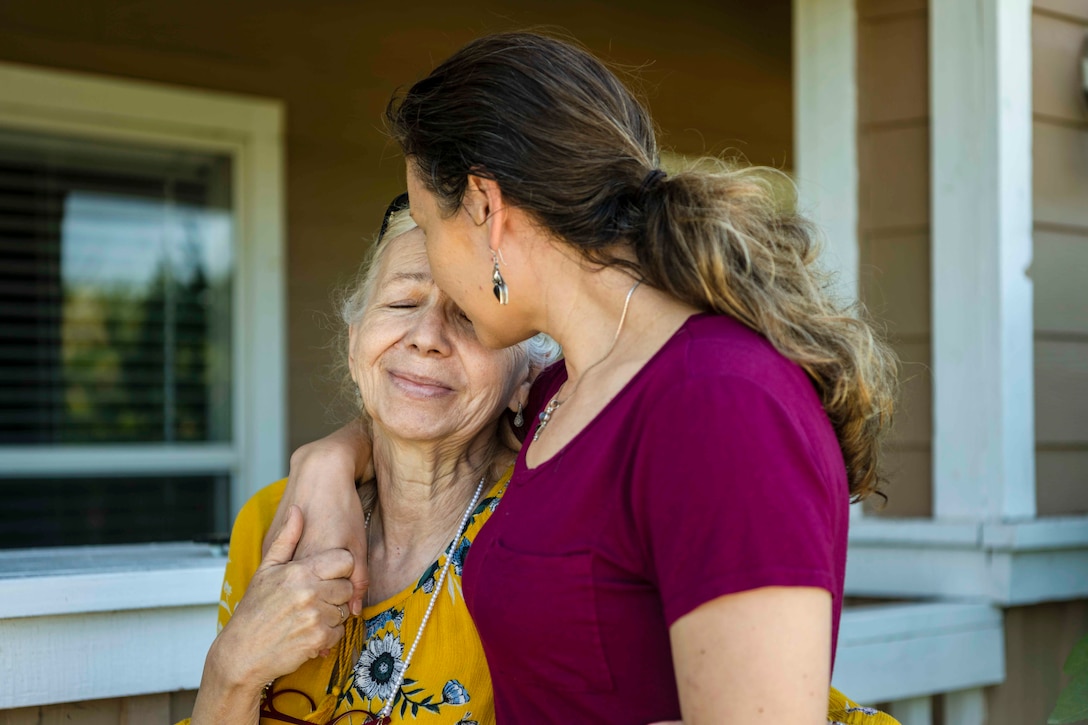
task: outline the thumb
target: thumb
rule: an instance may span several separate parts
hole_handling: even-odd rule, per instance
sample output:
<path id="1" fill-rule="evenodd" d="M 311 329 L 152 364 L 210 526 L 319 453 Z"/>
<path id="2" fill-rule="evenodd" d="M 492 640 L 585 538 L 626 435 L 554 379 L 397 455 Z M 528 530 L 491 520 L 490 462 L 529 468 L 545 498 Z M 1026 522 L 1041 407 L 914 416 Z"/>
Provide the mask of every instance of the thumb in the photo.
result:
<path id="1" fill-rule="evenodd" d="M 262 566 L 277 565 L 282 565 L 292 560 L 303 530 L 303 514 L 297 505 L 291 505 L 288 510 L 286 519 L 283 526 L 272 541 L 262 562 Z"/>

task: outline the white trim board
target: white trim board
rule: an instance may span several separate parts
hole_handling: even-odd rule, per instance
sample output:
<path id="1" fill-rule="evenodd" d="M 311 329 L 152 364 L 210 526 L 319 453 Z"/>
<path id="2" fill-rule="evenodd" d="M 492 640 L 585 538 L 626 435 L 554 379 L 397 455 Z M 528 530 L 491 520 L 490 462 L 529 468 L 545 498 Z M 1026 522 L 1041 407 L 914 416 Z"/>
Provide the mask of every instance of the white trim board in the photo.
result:
<path id="1" fill-rule="evenodd" d="M 0 620 L 0 678 L 5 683 L 0 689 L 0 710 L 103 698 L 122 697 L 198 688 L 206 653 L 216 634 L 217 604 L 204 605 Z"/>
<path id="2" fill-rule="evenodd" d="M 72 615 L 96 612 L 217 604 L 226 560 L 219 547 L 199 544 L 144 545 L 18 550 L 0 552 L 0 620 L 51 615 Z"/>
<path id="3" fill-rule="evenodd" d="M 206 652 L 215 636 L 221 586 L 226 559 L 220 546 L 185 543 L 16 550 L 0 552 L 0 679 L 0 710 L 102 698 L 121 697 L 198 688 Z"/>
<path id="4" fill-rule="evenodd" d="M 879 597 L 936 597 L 980 600 L 1004 606 L 1015 606 L 1088 597 L 1088 517 L 1064 517 L 1011 523 L 978 523 L 919 520 L 882 520 L 870 518 L 852 523 L 846 582 L 847 595 Z"/>
<path id="5" fill-rule="evenodd" d="M 938 694 L 950 691 L 998 684 L 1005 679 L 1003 618 L 1000 610 L 985 604 L 936 603 L 911 603 L 845 608 L 842 618 L 833 684 L 854 700 L 869 704 Z"/>
<path id="6" fill-rule="evenodd" d="M 0 588 L 0 602 L 7 604 L 6 619 L 0 619 L 0 675 L 8 685 L 0 690 L 0 709 L 197 688 L 203 660 L 214 636 L 222 558 L 196 546 L 169 546 L 149 558 L 156 563 L 173 562 L 174 568 L 151 568 L 132 546 L 126 574 L 122 558 L 102 562 L 107 570 L 97 575 L 100 586 L 117 587 L 110 577 L 127 576 L 128 601 L 119 593 L 80 599 L 79 604 L 45 617 L 42 608 L 56 579 L 64 578 L 78 590 L 83 586 L 78 577 L 36 576 L 30 573 L 0 582 L 1 587 L 15 582 L 36 583 L 42 587 L 22 609 L 38 606 L 36 617 L 25 611 L 13 614 L 5 592 Z M 834 684 L 856 700 L 872 703 L 995 684 L 1004 679 L 1002 617 L 999 610 L 984 604 L 940 603 L 911 603 L 847 608 L 843 614 Z M 133 590 L 177 576 L 172 604 L 164 594 L 154 603 L 155 593 L 134 594 Z M 97 611 L 103 604 L 111 601 L 119 611 Z M 183 595 L 177 592 L 188 585 L 194 591 Z M 36 553 L 23 563 L 32 565 Z"/>

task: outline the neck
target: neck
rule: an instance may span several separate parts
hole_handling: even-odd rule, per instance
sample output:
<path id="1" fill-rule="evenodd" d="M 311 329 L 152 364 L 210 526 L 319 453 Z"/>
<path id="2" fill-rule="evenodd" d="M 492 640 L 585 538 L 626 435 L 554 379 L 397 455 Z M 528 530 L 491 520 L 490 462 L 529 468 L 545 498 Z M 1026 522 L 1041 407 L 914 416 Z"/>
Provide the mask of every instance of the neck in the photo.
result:
<path id="1" fill-rule="evenodd" d="M 402 590 L 417 579 L 448 545 L 481 479 L 486 490 L 508 464 L 511 456 L 505 449 L 497 450 L 492 432 L 479 436 L 468 446 L 453 455 L 442 446 L 426 446 L 397 440 L 384 435 L 376 426 L 374 434 L 374 459 L 377 478 L 377 500 L 372 509 L 368 534 L 368 559 L 370 567 L 370 603 L 376 603 Z"/>
<path id="2" fill-rule="evenodd" d="M 625 271 L 613 268 L 589 271 L 579 264 L 555 277 L 565 282 L 546 293 L 544 311 L 546 319 L 542 327 L 562 344 L 569 381 L 567 391 L 589 370 L 613 357 L 622 358 L 623 352 L 642 325 L 641 309 L 645 298 L 655 293 L 643 284 L 632 292 L 637 280 Z"/>
<path id="3" fill-rule="evenodd" d="M 623 327 L 616 338 L 628 293 L 638 279 L 631 272 L 615 266 L 602 268 L 587 264 L 581 256 L 564 243 L 546 239 L 536 239 L 529 248 L 532 255 L 536 288 L 522 294 L 534 303 L 526 312 L 534 328 L 548 333 L 562 345 L 569 382 L 567 391 L 589 370 L 609 358 L 591 373 L 595 378 L 601 370 L 628 363 L 639 362 L 659 346 L 661 334 L 675 329 L 682 320 L 697 310 L 644 283 L 632 295 Z M 612 251 L 619 256 L 631 257 L 629 250 L 620 248 Z"/>

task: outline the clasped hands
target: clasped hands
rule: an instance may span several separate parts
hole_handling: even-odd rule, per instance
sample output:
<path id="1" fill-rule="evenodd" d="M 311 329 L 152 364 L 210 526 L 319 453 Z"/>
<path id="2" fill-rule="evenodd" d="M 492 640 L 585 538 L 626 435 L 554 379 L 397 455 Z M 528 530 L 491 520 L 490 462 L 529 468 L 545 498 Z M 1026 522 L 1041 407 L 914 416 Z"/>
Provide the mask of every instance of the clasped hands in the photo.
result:
<path id="1" fill-rule="evenodd" d="M 326 653 L 342 638 L 353 590 L 350 577 L 355 567 L 355 557 L 345 549 L 327 549 L 292 560 L 303 532 L 303 514 L 297 506 L 290 506 L 283 525 L 272 540 L 242 599 L 213 645 L 213 653 L 219 671 L 233 686 L 260 689 L 268 682 L 295 671 L 307 661 Z"/>

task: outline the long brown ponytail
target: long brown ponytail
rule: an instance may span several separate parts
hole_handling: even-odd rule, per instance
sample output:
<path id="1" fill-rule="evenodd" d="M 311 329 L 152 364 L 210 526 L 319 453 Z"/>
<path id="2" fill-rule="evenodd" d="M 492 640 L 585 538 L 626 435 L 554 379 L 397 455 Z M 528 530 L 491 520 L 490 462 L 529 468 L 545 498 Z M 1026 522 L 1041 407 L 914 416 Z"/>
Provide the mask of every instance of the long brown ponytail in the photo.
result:
<path id="1" fill-rule="evenodd" d="M 421 178 L 450 214 L 461 205 L 469 173 L 497 180 L 507 201 L 529 212 L 556 237 L 597 263 L 627 266 L 652 285 L 700 309 L 731 315 L 766 337 L 785 356 L 800 365 L 813 380 L 840 441 L 853 497 L 861 500 L 877 489 L 881 439 L 889 428 L 896 392 L 896 359 L 859 312 L 837 303 L 829 292 L 827 276 L 817 267 L 813 228 L 796 212 L 790 186 L 778 172 L 708 162 L 668 178 L 658 171 L 658 151 L 650 115 L 613 73 L 587 51 L 569 42 L 531 33 L 509 33 L 482 37 L 461 49 L 387 107 L 387 123 Z M 637 262 L 615 256 L 616 245 L 630 245 Z"/>

